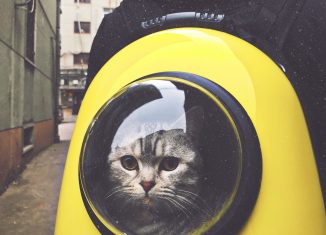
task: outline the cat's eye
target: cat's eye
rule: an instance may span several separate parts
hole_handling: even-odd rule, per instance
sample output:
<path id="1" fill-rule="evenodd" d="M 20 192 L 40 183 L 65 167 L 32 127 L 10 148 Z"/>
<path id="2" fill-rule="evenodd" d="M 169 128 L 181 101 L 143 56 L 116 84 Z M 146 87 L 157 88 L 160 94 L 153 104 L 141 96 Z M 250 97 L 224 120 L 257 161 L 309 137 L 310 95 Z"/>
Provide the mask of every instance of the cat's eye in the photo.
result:
<path id="1" fill-rule="evenodd" d="M 126 169 L 132 171 L 130 170 L 134 170 L 138 169 L 138 163 L 136 159 L 136 158 L 131 155 L 123 155 L 125 156 L 121 157 L 120 162 L 121 160 L 121 165 Z"/>
<path id="2" fill-rule="evenodd" d="M 160 170 L 168 171 L 172 171 L 176 169 L 178 166 L 180 161 L 179 158 L 173 157 L 166 157 L 161 161 L 160 166 Z"/>

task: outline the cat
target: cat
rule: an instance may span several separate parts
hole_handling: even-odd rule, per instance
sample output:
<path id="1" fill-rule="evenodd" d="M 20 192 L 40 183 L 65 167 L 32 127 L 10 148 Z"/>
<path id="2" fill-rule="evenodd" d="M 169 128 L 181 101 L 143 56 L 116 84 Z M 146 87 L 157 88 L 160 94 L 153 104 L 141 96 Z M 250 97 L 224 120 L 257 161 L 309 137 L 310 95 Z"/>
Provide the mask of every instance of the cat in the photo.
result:
<path id="1" fill-rule="evenodd" d="M 108 179 L 110 187 L 105 196 L 108 212 L 117 226 L 136 234 L 187 234 L 211 217 L 209 208 L 201 198 L 201 173 L 203 166 L 203 161 L 197 148 L 199 134 L 203 125 L 203 110 L 197 106 L 186 112 L 187 130 L 179 129 L 160 130 L 122 146 L 116 146 L 108 156 Z"/>

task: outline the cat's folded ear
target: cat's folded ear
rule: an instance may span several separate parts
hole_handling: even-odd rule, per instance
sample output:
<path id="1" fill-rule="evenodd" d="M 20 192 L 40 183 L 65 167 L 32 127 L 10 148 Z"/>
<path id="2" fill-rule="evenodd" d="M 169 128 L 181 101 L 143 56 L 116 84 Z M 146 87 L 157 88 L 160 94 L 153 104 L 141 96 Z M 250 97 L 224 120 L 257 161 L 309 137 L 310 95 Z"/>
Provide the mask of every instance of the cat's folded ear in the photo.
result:
<path id="1" fill-rule="evenodd" d="M 202 107 L 198 106 L 194 106 L 186 112 L 186 132 L 192 139 L 194 141 L 197 143 L 198 143 L 201 131 L 202 131 L 204 124 L 204 111 Z"/>

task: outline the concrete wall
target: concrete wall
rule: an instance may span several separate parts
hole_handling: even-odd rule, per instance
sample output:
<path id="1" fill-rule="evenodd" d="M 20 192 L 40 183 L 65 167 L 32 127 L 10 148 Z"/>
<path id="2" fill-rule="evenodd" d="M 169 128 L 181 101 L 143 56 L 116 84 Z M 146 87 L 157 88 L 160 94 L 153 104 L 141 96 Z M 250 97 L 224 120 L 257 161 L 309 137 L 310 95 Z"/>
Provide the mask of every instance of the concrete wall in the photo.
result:
<path id="1" fill-rule="evenodd" d="M 32 140 L 34 146 L 33 151 L 25 155 L 30 155 L 39 151 L 43 148 L 52 143 L 54 132 L 54 89 L 53 84 L 56 74 L 56 67 L 55 63 L 57 55 L 55 50 L 56 36 L 56 7 L 58 1 L 52 0 L 35 0 L 36 4 L 35 31 L 35 59 L 34 63 L 27 60 L 26 55 L 26 43 L 27 11 L 25 6 L 17 7 L 14 3 L 21 3 L 26 1 L 20 0 L 1 0 L 0 9 L 0 103 L 1 110 L 0 115 L 0 189 L 16 172 L 20 170 L 25 160 L 23 154 L 24 138 L 24 126 L 28 124 L 34 128 Z"/>

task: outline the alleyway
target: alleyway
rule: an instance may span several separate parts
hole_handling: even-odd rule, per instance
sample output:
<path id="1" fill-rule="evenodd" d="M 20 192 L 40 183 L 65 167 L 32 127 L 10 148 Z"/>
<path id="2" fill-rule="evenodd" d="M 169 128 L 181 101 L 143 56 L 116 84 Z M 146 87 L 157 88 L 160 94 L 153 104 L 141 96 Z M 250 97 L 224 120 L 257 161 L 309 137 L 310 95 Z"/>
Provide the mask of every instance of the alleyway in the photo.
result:
<path id="1" fill-rule="evenodd" d="M 49 147 L 33 158 L 33 160 L 27 165 L 25 170 L 9 187 L 5 193 L 0 196 L 0 235 L 52 235 L 54 231 L 55 218 L 61 183 L 64 166 L 69 145 L 69 141 L 74 125 L 73 123 L 66 123 L 59 126 L 59 133 L 62 141 Z"/>

